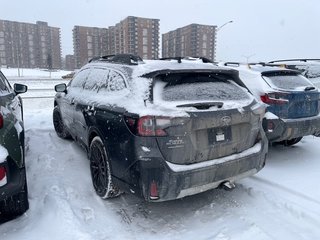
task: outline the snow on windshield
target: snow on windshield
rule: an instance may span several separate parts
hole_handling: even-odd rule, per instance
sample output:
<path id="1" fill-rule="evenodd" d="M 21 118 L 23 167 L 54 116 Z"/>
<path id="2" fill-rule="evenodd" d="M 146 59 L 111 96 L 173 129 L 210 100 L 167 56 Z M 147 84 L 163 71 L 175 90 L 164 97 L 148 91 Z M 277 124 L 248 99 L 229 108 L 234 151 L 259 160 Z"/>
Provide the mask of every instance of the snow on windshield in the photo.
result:
<path id="1" fill-rule="evenodd" d="M 235 85 L 231 84 L 228 82 L 209 82 L 207 83 L 195 83 L 175 85 L 170 85 L 165 87 L 163 93 L 163 99 L 166 101 L 200 100 L 224 101 L 229 100 L 238 100 L 249 99 L 248 95 Z"/>
<path id="2" fill-rule="evenodd" d="M 223 102 L 223 106 L 219 110 L 223 110 L 233 108 L 241 108 L 245 106 L 250 104 L 253 100 L 252 96 L 246 93 L 247 90 L 240 87 L 234 83 L 225 83 L 221 82 L 207 83 L 196 83 L 175 85 L 166 87 L 167 83 L 162 81 L 157 81 L 154 86 L 153 91 L 153 100 L 156 105 L 160 106 L 164 106 L 174 108 L 179 105 L 191 103 L 198 103 L 212 101 L 216 101 Z M 213 107 L 206 110 L 202 110 L 207 111 L 217 110 Z"/>
<path id="3" fill-rule="evenodd" d="M 269 77 L 264 76 L 264 79 L 269 83 L 277 88 L 291 90 L 298 90 L 309 86 L 313 86 L 311 82 L 309 81 L 304 77 L 300 75 L 284 75 L 280 74 L 282 75 L 267 76 Z"/>

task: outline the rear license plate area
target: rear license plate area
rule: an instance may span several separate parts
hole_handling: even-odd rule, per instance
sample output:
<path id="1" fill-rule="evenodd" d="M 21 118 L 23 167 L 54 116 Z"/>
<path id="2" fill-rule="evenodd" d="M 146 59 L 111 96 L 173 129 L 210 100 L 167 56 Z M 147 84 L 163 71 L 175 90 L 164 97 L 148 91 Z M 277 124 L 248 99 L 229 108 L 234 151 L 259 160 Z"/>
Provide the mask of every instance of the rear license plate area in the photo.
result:
<path id="1" fill-rule="evenodd" d="M 227 127 L 215 128 L 209 129 L 208 134 L 208 140 L 209 144 L 213 144 L 225 142 L 230 141 L 232 140 L 231 127 L 229 126 Z"/>

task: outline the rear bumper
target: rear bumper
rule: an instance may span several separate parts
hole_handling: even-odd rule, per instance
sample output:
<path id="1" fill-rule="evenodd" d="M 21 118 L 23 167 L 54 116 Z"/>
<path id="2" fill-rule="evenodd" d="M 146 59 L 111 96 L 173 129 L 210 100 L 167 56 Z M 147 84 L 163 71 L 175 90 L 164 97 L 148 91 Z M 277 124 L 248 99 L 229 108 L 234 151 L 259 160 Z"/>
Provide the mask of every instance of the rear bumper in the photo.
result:
<path id="1" fill-rule="evenodd" d="M 234 182 L 242 178 L 250 176 L 262 169 L 265 163 L 267 151 L 267 141 L 261 141 L 251 148 L 240 153 L 217 159 L 211 160 L 205 162 L 187 165 L 183 165 L 173 164 L 162 160 L 163 164 L 160 164 L 158 168 L 148 168 L 152 162 L 156 161 L 156 159 L 149 159 L 152 161 L 146 162 L 141 162 L 142 194 L 147 201 L 164 201 L 176 199 L 191 195 L 192 195 L 216 188 L 222 183 L 228 181 Z M 156 182 L 159 195 L 158 200 L 150 199 L 150 182 Z M 161 160 L 157 159 L 159 163 Z"/>
<path id="2" fill-rule="evenodd" d="M 25 183 L 26 176 L 26 172 L 25 168 L 18 168 L 15 163 L 14 164 L 12 160 L 9 159 L 3 163 L 0 164 L 1 167 L 5 166 L 7 174 L 6 180 L 4 185 L 0 187 L 0 201 L 1 201 L 16 194 L 17 194 L 23 190 Z"/>
<path id="3" fill-rule="evenodd" d="M 320 115 L 306 118 L 294 119 L 264 119 L 263 124 L 264 129 L 266 133 L 267 138 L 272 142 L 285 140 L 289 140 L 295 138 L 311 135 L 320 136 Z M 268 125 L 269 126 L 273 126 L 273 129 L 269 129 Z"/>

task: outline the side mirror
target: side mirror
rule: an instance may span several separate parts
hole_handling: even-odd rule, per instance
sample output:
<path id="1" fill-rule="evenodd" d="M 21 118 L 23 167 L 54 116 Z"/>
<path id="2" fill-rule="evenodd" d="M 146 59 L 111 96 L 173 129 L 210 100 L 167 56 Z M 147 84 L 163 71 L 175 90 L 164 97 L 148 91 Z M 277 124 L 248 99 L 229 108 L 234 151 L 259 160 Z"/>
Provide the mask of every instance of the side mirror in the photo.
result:
<path id="1" fill-rule="evenodd" d="M 15 83 L 14 86 L 14 92 L 17 94 L 19 94 L 27 92 L 28 87 L 26 85 L 20 84 Z"/>
<path id="2" fill-rule="evenodd" d="M 55 86 L 55 90 L 56 92 L 60 92 L 67 93 L 67 87 L 65 83 L 60 84 L 56 85 Z"/>

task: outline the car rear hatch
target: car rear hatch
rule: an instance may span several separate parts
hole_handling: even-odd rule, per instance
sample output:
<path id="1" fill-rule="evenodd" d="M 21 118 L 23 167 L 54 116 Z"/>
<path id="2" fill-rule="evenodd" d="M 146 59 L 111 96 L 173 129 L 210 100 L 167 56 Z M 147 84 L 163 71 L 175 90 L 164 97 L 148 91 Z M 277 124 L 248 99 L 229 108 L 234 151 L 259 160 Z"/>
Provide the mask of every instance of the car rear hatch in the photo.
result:
<path id="1" fill-rule="evenodd" d="M 166 161 L 178 164 L 189 164 L 201 162 L 218 158 L 241 152 L 253 146 L 259 139 L 260 123 L 260 119 L 264 112 L 264 107 L 256 103 L 246 90 L 240 87 L 233 81 L 231 76 L 223 74 L 197 73 L 173 73 L 169 74 L 158 76 L 155 82 L 153 90 L 154 96 L 154 103 L 166 106 L 173 106 L 179 112 L 184 112 L 186 116 L 180 117 L 155 117 L 162 119 L 167 119 L 167 124 L 163 125 L 162 129 L 165 134 L 156 138 L 160 150 Z M 254 113 L 252 109 L 256 109 Z"/>
<path id="2" fill-rule="evenodd" d="M 281 118 L 287 119 L 291 119 L 309 117 L 315 116 L 319 114 L 319 100 L 320 96 L 318 90 L 311 82 L 301 75 L 293 72 L 270 72 L 262 74 L 265 80 L 274 90 L 267 93 L 263 96 L 261 96 L 261 100 L 269 105 L 268 110 L 274 114 Z"/>

